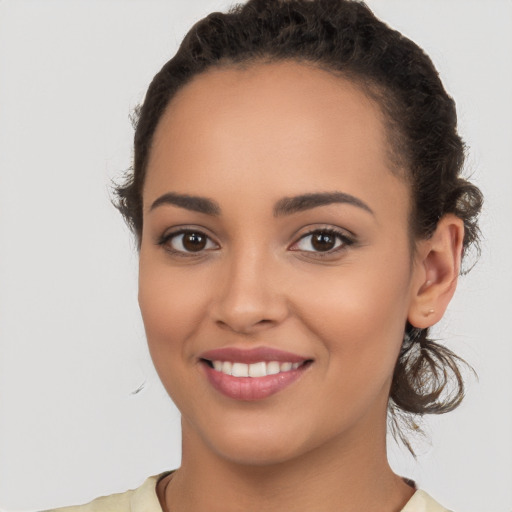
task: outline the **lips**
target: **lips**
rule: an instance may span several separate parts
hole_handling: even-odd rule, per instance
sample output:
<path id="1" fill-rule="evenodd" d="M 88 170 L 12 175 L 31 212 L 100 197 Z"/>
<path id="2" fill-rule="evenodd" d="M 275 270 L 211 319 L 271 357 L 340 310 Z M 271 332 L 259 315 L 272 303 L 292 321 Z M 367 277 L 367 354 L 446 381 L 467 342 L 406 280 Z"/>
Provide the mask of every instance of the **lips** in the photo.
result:
<path id="1" fill-rule="evenodd" d="M 251 349 L 242 349 L 234 347 L 225 347 L 227 348 L 216 349 L 204 352 L 200 356 L 201 359 L 205 359 L 210 361 L 221 360 L 219 361 L 239 362 L 247 364 L 259 362 L 263 361 L 268 362 L 274 361 L 283 362 L 301 363 L 311 358 L 289 352 L 275 349 L 268 347 L 259 347 Z"/>
<path id="2" fill-rule="evenodd" d="M 281 391 L 299 379 L 312 362 L 311 359 L 295 354 L 266 347 L 262 347 L 246 350 L 233 347 L 212 350 L 202 353 L 200 357 L 203 368 L 210 383 L 216 390 L 233 399 L 250 401 L 263 399 Z"/>

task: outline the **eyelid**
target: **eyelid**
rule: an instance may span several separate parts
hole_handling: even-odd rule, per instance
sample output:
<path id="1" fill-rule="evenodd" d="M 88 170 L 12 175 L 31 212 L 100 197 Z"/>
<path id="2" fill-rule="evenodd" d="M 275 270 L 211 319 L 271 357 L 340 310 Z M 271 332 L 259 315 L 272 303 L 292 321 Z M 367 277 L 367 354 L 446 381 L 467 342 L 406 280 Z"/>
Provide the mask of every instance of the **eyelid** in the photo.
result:
<path id="1" fill-rule="evenodd" d="M 344 250 L 356 242 L 355 236 L 353 234 L 341 229 L 330 226 L 309 227 L 308 231 L 300 235 L 288 250 L 305 253 L 319 257 L 324 257 L 332 255 Z M 341 244 L 333 248 L 326 251 L 311 251 L 300 249 L 293 249 L 300 241 L 317 233 L 325 233 L 333 235 L 341 241 Z"/>
<path id="2" fill-rule="evenodd" d="M 354 234 L 345 229 L 331 226 L 323 226 L 310 226 L 307 231 L 298 236 L 288 249 L 294 252 L 299 252 L 318 257 L 328 257 L 345 250 L 356 242 L 356 238 Z M 165 250 L 174 255 L 186 257 L 199 257 L 207 252 L 220 249 L 220 244 L 208 233 L 208 229 L 191 225 L 176 226 L 167 230 L 160 236 L 156 239 L 156 244 L 164 247 Z M 185 233 L 196 233 L 205 236 L 207 240 L 215 244 L 216 248 L 206 248 L 196 251 L 177 250 L 166 245 L 174 238 Z M 316 233 L 326 233 L 335 236 L 342 243 L 326 251 L 321 251 L 298 249 L 293 248 L 302 240 L 309 236 L 313 235 Z"/>
<path id="3" fill-rule="evenodd" d="M 160 236 L 156 239 L 156 244 L 163 247 L 167 251 L 173 255 L 185 257 L 198 257 L 209 251 L 220 249 L 220 245 L 211 235 L 210 236 L 205 228 L 200 228 L 193 226 L 176 226 L 178 227 L 171 228 L 167 230 Z M 185 251 L 177 250 L 171 247 L 170 248 L 170 243 L 174 238 L 187 233 L 194 233 L 202 235 L 209 241 L 214 243 L 217 246 L 213 249 L 211 248 L 205 248 L 198 251 Z"/>

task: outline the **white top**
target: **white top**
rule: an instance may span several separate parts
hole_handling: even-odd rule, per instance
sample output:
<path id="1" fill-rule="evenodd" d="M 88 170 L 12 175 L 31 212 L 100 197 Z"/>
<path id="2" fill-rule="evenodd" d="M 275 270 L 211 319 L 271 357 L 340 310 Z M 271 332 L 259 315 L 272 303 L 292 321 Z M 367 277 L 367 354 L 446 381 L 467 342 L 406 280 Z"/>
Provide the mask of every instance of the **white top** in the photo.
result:
<path id="1" fill-rule="evenodd" d="M 49 510 L 43 512 L 52 512 L 52 510 L 60 512 L 163 512 L 156 492 L 156 484 L 162 477 L 168 474 L 167 472 L 161 474 L 149 477 L 145 481 L 141 486 L 136 489 L 108 496 L 100 497 L 86 504 Z M 439 504 L 423 490 L 417 490 L 402 510 L 401 512 L 451 512 Z"/>

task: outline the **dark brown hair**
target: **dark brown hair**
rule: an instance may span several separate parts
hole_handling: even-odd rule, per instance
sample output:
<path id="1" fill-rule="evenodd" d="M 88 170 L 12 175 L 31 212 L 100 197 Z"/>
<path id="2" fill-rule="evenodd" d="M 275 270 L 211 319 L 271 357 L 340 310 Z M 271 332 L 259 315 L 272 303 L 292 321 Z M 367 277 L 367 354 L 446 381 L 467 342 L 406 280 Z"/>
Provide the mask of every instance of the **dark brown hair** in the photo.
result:
<path id="1" fill-rule="evenodd" d="M 150 84 L 144 102 L 136 111 L 134 166 L 117 189 L 117 206 L 140 241 L 142 230 L 142 191 L 153 134 L 167 106 L 178 90 L 199 74 L 212 67 L 245 65 L 257 62 L 292 60 L 314 65 L 355 82 L 375 100 L 384 114 L 397 168 L 405 169 L 404 179 L 410 184 L 413 207 L 410 221 L 411 239 L 427 238 L 433 233 L 440 218 L 447 213 L 453 213 L 465 222 L 464 253 L 472 246 L 478 248 L 477 218 L 483 202 L 479 189 L 461 176 L 464 159 L 464 145 L 457 132 L 457 119 L 454 101 L 446 92 L 430 59 L 417 45 L 379 20 L 363 2 L 351 0 L 250 0 L 244 4 L 234 6 L 228 13 L 213 13 L 196 23 L 186 35 L 176 55 L 166 63 Z M 418 329 L 408 324 L 405 328 L 404 344 L 395 368 L 389 403 L 393 431 L 411 448 L 398 425 L 405 420 L 412 424 L 415 415 L 446 413 L 458 406 L 464 395 L 464 384 L 459 365 L 463 361 L 450 350 L 428 338 L 428 329 Z"/>

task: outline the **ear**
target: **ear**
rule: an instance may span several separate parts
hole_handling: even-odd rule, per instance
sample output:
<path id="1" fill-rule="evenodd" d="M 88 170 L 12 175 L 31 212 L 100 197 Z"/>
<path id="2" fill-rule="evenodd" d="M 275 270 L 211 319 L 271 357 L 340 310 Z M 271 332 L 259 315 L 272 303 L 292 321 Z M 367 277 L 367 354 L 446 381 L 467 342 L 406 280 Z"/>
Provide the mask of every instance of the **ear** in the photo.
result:
<path id="1" fill-rule="evenodd" d="M 455 291 L 461 263 L 464 233 L 464 225 L 461 219 L 452 214 L 447 214 L 441 218 L 435 231 L 430 238 L 419 241 L 416 245 L 411 294 L 412 293 L 408 315 L 408 322 L 416 328 L 424 328 L 432 326 L 441 319 Z"/>

